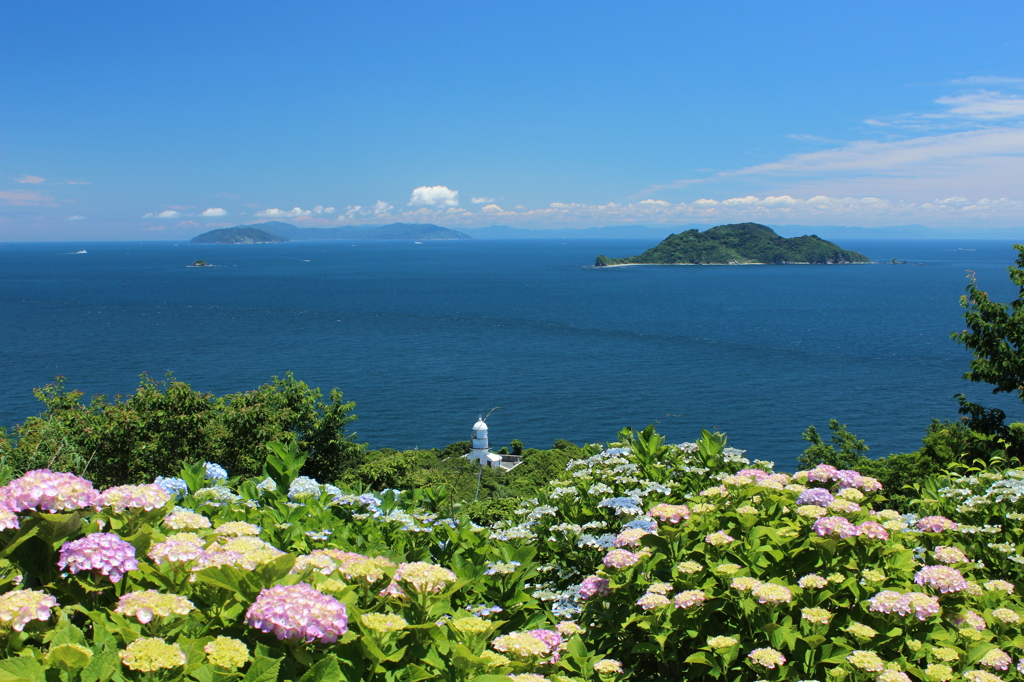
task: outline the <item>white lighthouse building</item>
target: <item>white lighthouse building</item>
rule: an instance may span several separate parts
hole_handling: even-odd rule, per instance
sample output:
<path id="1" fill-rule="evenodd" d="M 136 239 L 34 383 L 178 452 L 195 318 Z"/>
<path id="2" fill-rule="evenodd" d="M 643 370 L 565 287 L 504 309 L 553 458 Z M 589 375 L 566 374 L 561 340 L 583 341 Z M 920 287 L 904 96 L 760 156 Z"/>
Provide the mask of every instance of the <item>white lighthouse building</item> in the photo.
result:
<path id="1" fill-rule="evenodd" d="M 473 427 L 471 443 L 472 447 L 471 451 L 466 454 L 466 458 L 477 462 L 482 466 L 495 466 L 507 469 L 514 468 L 519 462 L 519 457 L 515 457 L 489 452 L 488 428 L 481 415 Z"/>

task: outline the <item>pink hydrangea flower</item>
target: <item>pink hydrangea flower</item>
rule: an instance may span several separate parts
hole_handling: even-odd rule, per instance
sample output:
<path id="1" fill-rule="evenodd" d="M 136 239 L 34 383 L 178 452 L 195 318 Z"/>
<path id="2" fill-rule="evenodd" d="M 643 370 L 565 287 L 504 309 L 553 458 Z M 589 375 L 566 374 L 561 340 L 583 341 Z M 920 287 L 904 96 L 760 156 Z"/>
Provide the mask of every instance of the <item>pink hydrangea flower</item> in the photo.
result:
<path id="1" fill-rule="evenodd" d="M 246 614 L 246 621 L 252 627 L 268 633 L 272 633 L 280 640 L 291 640 L 308 642 L 333 643 L 348 631 L 348 620 L 345 606 L 336 599 L 317 590 L 305 582 L 290 586 L 280 585 L 262 590 Z"/>
<path id="2" fill-rule="evenodd" d="M 675 595 L 673 602 L 676 608 L 689 608 L 703 604 L 707 598 L 706 594 L 701 590 L 686 590 Z"/>
<path id="3" fill-rule="evenodd" d="M 734 538 L 723 531 L 716 531 L 716 532 L 709 534 L 705 537 L 705 542 L 714 546 L 718 546 L 728 544 L 735 541 Z"/>
<path id="4" fill-rule="evenodd" d="M 998 648 L 996 648 L 987 652 L 979 661 L 980 665 L 993 669 L 1003 671 L 1008 670 L 1013 661 L 1011 657 L 1004 651 Z"/>
<path id="5" fill-rule="evenodd" d="M 8 529 L 19 529 L 20 527 L 17 515 L 13 512 L 0 508 L 0 531 Z"/>
<path id="6" fill-rule="evenodd" d="M 904 616 L 913 615 L 923 621 L 939 613 L 940 609 L 939 601 L 936 597 L 916 592 L 904 594 L 891 590 L 883 590 L 869 600 L 869 610 L 884 613 L 897 613 Z"/>
<path id="7" fill-rule="evenodd" d="M 934 549 L 934 555 L 936 560 L 944 564 L 968 563 L 969 559 L 959 548 L 948 546 L 939 546 Z"/>
<path id="8" fill-rule="evenodd" d="M 832 516 L 819 518 L 813 525 L 813 529 L 820 537 L 827 537 L 837 535 L 841 538 L 857 537 L 860 533 L 860 529 L 844 517 Z"/>
<path id="9" fill-rule="evenodd" d="M 914 582 L 919 585 L 931 587 L 938 590 L 942 593 L 958 592 L 967 589 L 968 585 L 961 573 L 957 569 L 947 566 L 923 566 L 915 575 Z"/>
<path id="10" fill-rule="evenodd" d="M 657 504 L 649 510 L 648 515 L 655 519 L 672 523 L 677 524 L 684 520 L 688 520 L 690 516 L 690 509 L 685 505 Z"/>
<path id="11" fill-rule="evenodd" d="M 625 568 L 634 565 L 640 561 L 640 555 L 625 549 L 618 548 L 610 550 L 603 560 L 604 565 L 616 568 Z"/>
<path id="12" fill-rule="evenodd" d="M 861 477 L 860 489 L 863 493 L 881 491 L 883 487 L 880 481 L 873 477 L 865 476 Z"/>
<path id="13" fill-rule="evenodd" d="M 85 571 L 102 574 L 114 582 L 118 582 L 126 572 L 138 569 L 134 546 L 112 533 L 92 533 L 78 540 L 64 543 L 59 552 L 58 566 L 63 570 L 68 570 L 73 573 Z"/>
<path id="14" fill-rule="evenodd" d="M 863 476 L 858 472 L 853 470 L 840 470 L 835 473 L 833 480 L 837 481 L 839 490 L 847 488 L 860 488 L 861 484 L 863 480 Z"/>
<path id="15" fill-rule="evenodd" d="M 14 631 L 21 632 L 31 620 L 47 621 L 50 617 L 50 610 L 57 605 L 57 601 L 53 596 L 41 591 L 29 589 L 23 589 L 8 592 L 0 596 L 0 623 L 11 627 Z"/>
<path id="16" fill-rule="evenodd" d="M 860 536 L 872 539 L 887 540 L 889 539 L 889 535 L 886 529 L 880 524 L 878 522 L 869 520 L 862 523 L 857 527 Z"/>
<path id="17" fill-rule="evenodd" d="M 932 533 L 937 533 L 949 530 L 955 530 L 958 524 L 943 516 L 928 516 L 920 519 L 917 524 L 918 531 Z"/>
<path id="18" fill-rule="evenodd" d="M 821 464 L 806 472 L 807 481 L 818 482 L 828 482 L 834 480 L 838 470 L 830 465 Z"/>
<path id="19" fill-rule="evenodd" d="M 769 473 L 760 469 L 749 468 L 747 469 L 742 469 L 735 474 L 739 476 L 751 477 L 753 480 L 758 482 L 769 476 Z"/>
<path id="20" fill-rule="evenodd" d="M 634 547 L 639 545 L 643 537 L 652 533 L 642 528 L 628 528 L 621 531 L 616 537 L 613 542 L 613 547 Z"/>
<path id="21" fill-rule="evenodd" d="M 527 632 L 526 634 L 530 635 L 544 643 L 551 655 L 550 662 L 557 663 L 560 659 L 560 652 L 564 647 L 562 636 L 556 631 L 548 629 L 535 629 Z"/>
<path id="22" fill-rule="evenodd" d="M 113 512 L 121 512 L 127 509 L 142 509 L 148 511 L 163 507 L 171 498 L 170 494 L 163 488 L 155 484 L 147 484 L 145 485 L 128 485 L 112 487 L 105 490 L 100 497 L 100 506 L 112 508 Z"/>
<path id="23" fill-rule="evenodd" d="M 89 481 L 69 473 L 55 473 L 47 469 L 30 471 L 0 488 L 0 506 L 12 512 L 18 512 L 30 509 L 47 512 L 56 512 L 97 507 L 100 496 Z"/>
<path id="24" fill-rule="evenodd" d="M 605 596 L 610 594 L 610 580 L 592 575 L 584 579 L 579 589 L 580 598 L 584 600 L 597 596 Z"/>

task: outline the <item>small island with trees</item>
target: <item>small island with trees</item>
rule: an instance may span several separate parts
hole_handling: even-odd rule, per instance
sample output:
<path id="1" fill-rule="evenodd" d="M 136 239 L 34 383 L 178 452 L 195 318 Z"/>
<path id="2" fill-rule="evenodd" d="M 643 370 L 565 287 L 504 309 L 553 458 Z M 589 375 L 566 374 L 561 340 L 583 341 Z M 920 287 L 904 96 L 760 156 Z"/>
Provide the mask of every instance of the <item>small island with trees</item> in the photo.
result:
<path id="1" fill-rule="evenodd" d="M 662 264 L 818 264 L 867 263 L 869 259 L 860 253 L 843 249 L 833 243 L 812 235 L 784 239 L 768 227 L 757 223 L 742 223 L 716 226 L 703 232 L 693 229 L 670 235 L 655 247 L 635 257 L 612 258 L 602 255 L 598 256 L 595 265 L 599 267 L 622 265 Z"/>

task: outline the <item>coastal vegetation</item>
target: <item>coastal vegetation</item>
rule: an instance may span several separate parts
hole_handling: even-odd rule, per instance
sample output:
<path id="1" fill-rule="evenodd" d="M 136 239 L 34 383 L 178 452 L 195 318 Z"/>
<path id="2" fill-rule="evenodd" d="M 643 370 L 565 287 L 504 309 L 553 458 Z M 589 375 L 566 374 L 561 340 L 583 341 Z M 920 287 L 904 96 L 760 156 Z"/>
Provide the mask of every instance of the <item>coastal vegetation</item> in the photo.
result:
<path id="1" fill-rule="evenodd" d="M 833 243 L 812 235 L 784 239 L 767 226 L 754 223 L 743 223 L 716 226 L 703 232 L 693 229 L 670 235 L 656 246 L 637 256 L 613 259 L 603 255 L 597 257 L 596 266 L 635 264 L 744 264 L 751 263 L 774 264 L 797 263 L 826 264 L 869 262 L 862 254 L 842 249 Z"/>
<path id="2" fill-rule="evenodd" d="M 799 471 L 787 473 L 727 445 L 726 435 L 705 431 L 693 442 L 668 445 L 653 427 L 621 430 L 609 443 L 578 446 L 561 440 L 546 452 L 511 443 L 524 462 L 511 472 L 481 468 L 465 459 L 466 441 L 435 450 L 368 450 L 349 429 L 355 407 L 335 388 L 326 397 L 289 374 L 253 391 L 216 398 L 176 381 L 143 379 L 135 395 L 86 402 L 59 381 L 36 392 L 46 409 L 0 438 L 0 680 L 99 682 L 129 680 L 365 682 L 603 682 L 631 680 L 996 682 L 1024 676 L 1024 604 L 1017 590 L 1024 578 L 1024 474 L 1018 449 L 1022 427 L 998 412 L 961 400 L 962 421 L 931 423 L 919 451 L 871 460 L 866 444 L 833 419 L 828 441 L 811 426 Z M 1019 333 L 1018 301 L 1008 307 L 989 300 L 971 279 L 963 302 L 967 328 L 953 337 L 975 353 L 968 378 L 1021 394 L 1013 343 Z M 1010 276 L 1024 294 L 1024 246 Z"/>

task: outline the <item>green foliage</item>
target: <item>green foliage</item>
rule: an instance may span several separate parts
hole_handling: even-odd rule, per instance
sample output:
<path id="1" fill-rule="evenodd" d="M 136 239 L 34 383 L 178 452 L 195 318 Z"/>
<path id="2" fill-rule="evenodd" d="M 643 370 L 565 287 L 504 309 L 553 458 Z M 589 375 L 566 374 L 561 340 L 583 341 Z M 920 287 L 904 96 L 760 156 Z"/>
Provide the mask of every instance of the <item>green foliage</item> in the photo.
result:
<path id="1" fill-rule="evenodd" d="M 829 428 L 831 432 L 830 443 L 825 443 L 813 425 L 809 426 L 803 436 L 810 444 L 803 454 L 798 457 L 798 464 L 803 469 L 809 469 L 820 464 L 825 464 L 833 466 L 839 469 L 848 469 L 859 470 L 870 465 L 870 460 L 864 455 L 869 449 L 863 441 L 847 431 L 846 426 L 840 424 L 836 419 L 830 419 Z"/>
<path id="2" fill-rule="evenodd" d="M 354 419 L 352 402 L 344 402 L 340 391 L 333 389 L 325 402 L 319 389 L 312 389 L 289 373 L 253 391 L 217 397 L 191 389 L 189 385 L 171 378 L 159 383 L 144 374 L 135 393 L 127 397 L 117 396 L 111 401 L 100 395 L 83 404 L 81 392 L 68 390 L 62 378 L 34 392 L 44 406 L 43 413 L 14 428 L 11 436 L 0 439 L 0 467 L 19 474 L 38 467 L 87 475 L 102 485 L 148 482 L 159 476 L 170 476 L 184 462 L 216 461 L 241 476 L 254 476 L 262 471 L 268 442 L 296 440 L 306 459 L 303 474 L 331 481 L 361 458 L 363 449 L 345 429 Z"/>
<path id="3" fill-rule="evenodd" d="M 737 263 L 812 263 L 817 264 L 867 262 L 867 258 L 861 254 L 843 249 L 814 235 L 786 239 L 776 234 L 771 228 L 755 223 L 743 223 L 717 226 L 704 232 L 694 229 L 671 235 L 655 247 L 636 257 L 615 259 L 599 256 L 596 262 L 597 266 L 631 263 L 638 264 L 714 264 Z"/>
<path id="4" fill-rule="evenodd" d="M 979 287 L 974 272 L 969 273 L 966 293 L 959 300 L 964 310 L 965 329 L 950 336 L 973 353 L 969 371 L 964 374 L 964 379 L 974 382 L 991 384 L 993 394 L 1014 392 L 1024 401 L 1024 295 L 1024 245 L 1017 244 L 1013 247 L 1019 252 L 1014 264 L 1008 268 L 1010 281 L 1019 288 L 1019 296 L 1008 304 L 995 302 Z M 1011 448 L 1019 450 L 1022 444 L 1005 424 L 1005 415 L 1002 410 L 985 408 L 968 400 L 963 394 L 957 396 L 961 414 L 965 415 L 972 430 L 1006 441 Z"/>

